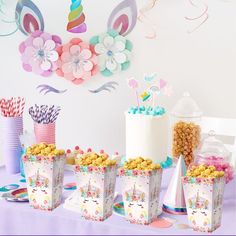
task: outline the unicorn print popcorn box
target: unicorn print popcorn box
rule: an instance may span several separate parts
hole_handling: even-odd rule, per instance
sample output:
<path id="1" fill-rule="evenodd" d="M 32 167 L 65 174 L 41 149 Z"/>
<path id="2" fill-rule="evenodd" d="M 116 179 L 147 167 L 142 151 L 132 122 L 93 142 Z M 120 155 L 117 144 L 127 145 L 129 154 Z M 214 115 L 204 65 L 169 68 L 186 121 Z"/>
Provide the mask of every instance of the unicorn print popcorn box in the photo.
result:
<path id="1" fill-rule="evenodd" d="M 211 232 L 217 229 L 221 224 L 222 204 L 225 182 L 224 171 L 216 171 L 214 166 L 209 166 L 201 165 L 199 166 L 192 166 L 190 170 L 188 170 L 186 177 L 182 177 L 182 181 L 183 185 L 188 217 L 189 223 L 193 230 L 205 232 Z"/>
<path id="2" fill-rule="evenodd" d="M 109 159 L 109 156 L 102 151 L 98 154 L 89 149 L 87 153 L 78 154 L 76 159 L 75 174 L 77 182 L 77 189 L 79 197 L 79 201 L 80 211 L 82 217 L 88 220 L 103 221 L 112 215 L 112 209 L 113 203 L 116 178 L 117 169 L 116 160 Z"/>
<path id="3" fill-rule="evenodd" d="M 57 150 L 54 144 L 49 144 L 42 143 L 35 145 L 30 146 L 32 147 L 27 148 L 26 155 L 22 156 L 26 178 L 27 185 L 27 189 L 28 193 L 30 206 L 36 209 L 46 210 L 50 211 L 59 206 L 61 202 L 63 183 L 64 174 L 65 156 L 65 152 L 62 150 Z"/>
<path id="4" fill-rule="evenodd" d="M 162 170 L 160 164 L 153 164 L 151 160 L 145 160 L 140 157 L 135 159 L 131 159 L 125 163 L 123 167 L 119 169 L 119 175 L 122 180 L 122 192 L 126 219 L 131 223 L 142 224 L 146 225 L 151 223 L 157 216 L 159 204 L 159 197 L 161 184 L 162 174 Z"/>

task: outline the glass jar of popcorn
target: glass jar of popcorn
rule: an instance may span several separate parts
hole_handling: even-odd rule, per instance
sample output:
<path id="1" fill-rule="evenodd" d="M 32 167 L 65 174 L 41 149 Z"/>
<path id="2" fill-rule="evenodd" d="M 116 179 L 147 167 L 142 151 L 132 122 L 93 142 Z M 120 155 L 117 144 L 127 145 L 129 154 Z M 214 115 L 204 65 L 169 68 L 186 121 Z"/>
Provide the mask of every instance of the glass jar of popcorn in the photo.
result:
<path id="1" fill-rule="evenodd" d="M 233 179 L 234 172 L 233 168 L 230 163 L 231 154 L 230 153 L 222 142 L 215 137 L 215 133 L 214 131 L 210 131 L 207 137 L 204 139 L 196 152 L 195 159 L 195 163 L 196 165 L 205 164 L 209 166 L 215 166 L 216 170 L 219 171 L 224 171 L 225 173 L 225 177 L 226 183 Z"/>
<path id="2" fill-rule="evenodd" d="M 180 100 L 176 104 L 172 110 L 170 120 L 170 145 L 173 159 L 177 158 L 181 155 L 183 155 L 185 163 L 187 167 L 193 162 L 194 158 L 194 152 L 200 143 L 201 131 L 200 125 L 201 121 L 202 113 L 198 106 L 189 93 L 185 92 Z"/>

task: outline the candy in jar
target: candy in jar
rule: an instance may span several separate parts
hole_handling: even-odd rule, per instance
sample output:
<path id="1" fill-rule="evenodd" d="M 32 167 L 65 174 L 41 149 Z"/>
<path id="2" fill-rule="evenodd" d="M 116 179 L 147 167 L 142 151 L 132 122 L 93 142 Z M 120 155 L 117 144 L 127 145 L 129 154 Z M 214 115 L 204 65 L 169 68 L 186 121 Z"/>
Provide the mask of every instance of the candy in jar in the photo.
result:
<path id="1" fill-rule="evenodd" d="M 197 151 L 196 150 L 195 162 L 197 165 L 201 164 L 205 164 L 209 166 L 215 166 L 216 170 L 219 171 L 224 171 L 225 173 L 225 177 L 226 183 L 227 183 L 233 179 L 234 172 L 233 168 L 230 163 L 230 153 L 226 148 L 222 142 L 215 137 L 215 133 L 214 131 L 210 131 L 208 135 L 202 142 Z"/>

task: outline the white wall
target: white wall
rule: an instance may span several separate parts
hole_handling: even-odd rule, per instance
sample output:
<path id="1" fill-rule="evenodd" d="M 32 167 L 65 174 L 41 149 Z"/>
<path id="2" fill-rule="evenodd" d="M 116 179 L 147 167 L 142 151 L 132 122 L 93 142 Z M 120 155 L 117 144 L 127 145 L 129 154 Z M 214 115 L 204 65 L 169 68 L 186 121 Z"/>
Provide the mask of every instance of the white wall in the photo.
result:
<path id="1" fill-rule="evenodd" d="M 19 32 L 9 37 L 0 37 L 0 96 L 25 96 L 27 100 L 27 107 L 35 103 L 58 103 L 63 109 L 57 123 L 57 136 L 58 144 L 63 147 L 70 147 L 78 144 L 83 147 L 104 148 L 110 152 L 117 151 L 124 153 L 124 118 L 123 113 L 135 100 L 133 93 L 127 88 L 126 79 L 133 75 L 140 81 L 144 73 L 157 72 L 160 77 L 168 81 L 174 87 L 174 95 L 169 98 L 160 98 L 159 102 L 168 109 L 172 107 L 176 100 L 184 91 L 188 90 L 196 100 L 206 116 L 236 118 L 235 102 L 236 98 L 236 23 L 236 1 L 212 0 L 205 0 L 209 7 L 209 20 L 198 30 L 191 34 L 186 33 L 193 26 L 183 18 L 187 15 L 195 17 L 196 11 L 189 5 L 187 0 L 159 0 L 149 16 L 156 24 L 158 38 L 154 40 L 144 38 L 143 25 L 138 22 L 134 30 L 128 37 L 134 44 L 132 65 L 129 70 L 111 78 L 106 78 L 98 75 L 88 82 L 80 86 L 75 86 L 55 75 L 49 78 L 44 78 L 24 71 L 21 67 L 20 56 L 18 52 L 18 44 L 26 38 Z M 75 35 L 66 32 L 66 23 L 70 0 L 52 0 L 48 1 L 34 0 L 42 12 L 45 20 L 45 31 L 60 35 L 65 43 Z M 88 32 L 80 36 L 85 40 L 89 40 L 91 36 L 98 34 L 106 30 L 107 20 L 111 11 L 120 1 L 116 0 L 111 1 L 105 0 L 87 0 L 83 3 L 87 18 Z M 47 83 L 62 89 L 68 89 L 67 93 L 61 95 L 51 94 L 44 96 L 37 94 L 36 86 L 43 83 Z M 119 83 L 118 89 L 111 93 L 90 94 L 87 89 L 96 88 L 104 82 L 114 80 Z M 32 130 L 32 123 L 26 111 L 25 116 L 25 126 L 28 130 Z M 146 1 L 138 0 L 139 9 Z"/>

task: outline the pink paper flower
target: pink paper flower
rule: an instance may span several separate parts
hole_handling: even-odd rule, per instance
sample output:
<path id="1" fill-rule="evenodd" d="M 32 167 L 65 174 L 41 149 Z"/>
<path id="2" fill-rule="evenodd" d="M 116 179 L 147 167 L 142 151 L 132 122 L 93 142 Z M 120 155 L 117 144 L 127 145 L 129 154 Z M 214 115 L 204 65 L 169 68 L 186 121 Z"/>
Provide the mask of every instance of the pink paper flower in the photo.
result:
<path id="1" fill-rule="evenodd" d="M 70 40 L 70 42 L 58 48 L 57 51 L 59 54 L 59 58 L 57 63 L 58 67 L 57 71 L 56 71 L 59 76 L 63 77 L 77 85 L 83 83 L 84 81 L 89 79 L 98 72 L 97 57 L 95 53 L 91 51 L 91 46 L 87 43 L 78 38 L 73 38 L 75 39 Z"/>
<path id="2" fill-rule="evenodd" d="M 29 72 L 33 72 L 36 74 L 46 77 L 52 74 L 52 72 L 56 70 L 57 68 L 58 52 L 56 51 L 57 47 L 61 44 L 61 40 L 59 36 L 49 34 L 38 30 L 33 33 L 24 41 L 20 44 L 19 49 L 19 50 L 21 54 L 21 59 L 23 64 L 23 68 L 27 71 Z"/>

